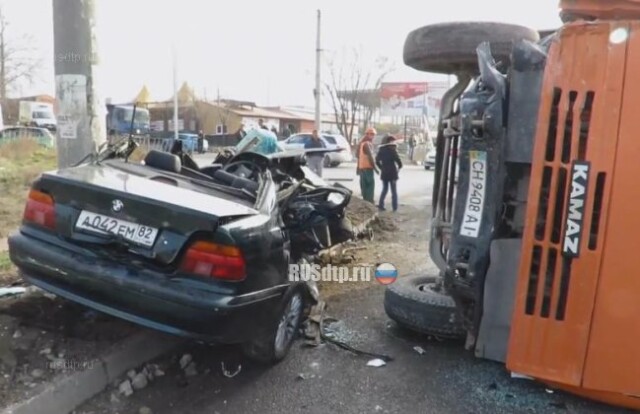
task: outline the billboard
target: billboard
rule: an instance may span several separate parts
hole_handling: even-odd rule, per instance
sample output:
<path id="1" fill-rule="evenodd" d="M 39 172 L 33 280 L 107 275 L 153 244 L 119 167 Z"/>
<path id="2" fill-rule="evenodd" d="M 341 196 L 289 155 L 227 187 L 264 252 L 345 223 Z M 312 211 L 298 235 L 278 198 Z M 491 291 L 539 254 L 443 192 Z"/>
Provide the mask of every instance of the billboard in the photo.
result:
<path id="1" fill-rule="evenodd" d="M 413 117 L 430 116 L 439 110 L 439 105 L 440 99 L 447 86 L 441 82 L 386 82 L 381 84 L 381 116 L 404 117 Z"/>

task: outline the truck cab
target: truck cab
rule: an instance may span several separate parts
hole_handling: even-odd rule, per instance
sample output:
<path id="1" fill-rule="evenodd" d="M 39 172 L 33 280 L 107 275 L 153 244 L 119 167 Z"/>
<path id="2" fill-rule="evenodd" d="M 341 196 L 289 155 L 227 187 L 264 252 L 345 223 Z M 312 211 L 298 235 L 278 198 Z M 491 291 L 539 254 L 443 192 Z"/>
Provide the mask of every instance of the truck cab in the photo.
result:
<path id="1" fill-rule="evenodd" d="M 21 101 L 19 105 L 19 122 L 21 125 L 34 127 L 45 128 L 53 132 L 57 131 L 57 123 L 52 104 L 43 102 Z"/>
<path id="2" fill-rule="evenodd" d="M 134 114 L 134 109 L 133 105 L 107 105 L 107 115 L 106 124 L 109 135 L 123 135 L 131 133 L 135 135 L 142 135 L 149 134 L 150 130 L 150 117 L 148 109 L 137 107 L 135 109 L 135 120 L 133 120 Z"/>

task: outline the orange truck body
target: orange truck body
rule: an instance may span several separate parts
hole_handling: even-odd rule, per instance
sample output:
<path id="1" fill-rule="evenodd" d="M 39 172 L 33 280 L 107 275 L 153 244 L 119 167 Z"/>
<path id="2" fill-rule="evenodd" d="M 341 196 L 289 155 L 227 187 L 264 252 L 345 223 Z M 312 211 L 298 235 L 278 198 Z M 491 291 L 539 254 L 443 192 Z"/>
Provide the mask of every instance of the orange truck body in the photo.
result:
<path id="1" fill-rule="evenodd" d="M 563 0 L 560 5 L 567 12 L 597 16 L 599 20 L 568 23 L 559 32 L 550 49 L 544 77 L 529 193 L 525 231 L 506 367 L 512 371 L 528 375 L 559 388 L 593 399 L 634 409 L 640 409 L 640 221 L 640 121 L 640 22 L 640 1 L 575 1 Z"/>
<path id="2" fill-rule="evenodd" d="M 563 11 L 578 16 L 588 16 L 600 19 L 635 19 L 640 17 L 640 0 L 561 0 L 560 6 Z"/>

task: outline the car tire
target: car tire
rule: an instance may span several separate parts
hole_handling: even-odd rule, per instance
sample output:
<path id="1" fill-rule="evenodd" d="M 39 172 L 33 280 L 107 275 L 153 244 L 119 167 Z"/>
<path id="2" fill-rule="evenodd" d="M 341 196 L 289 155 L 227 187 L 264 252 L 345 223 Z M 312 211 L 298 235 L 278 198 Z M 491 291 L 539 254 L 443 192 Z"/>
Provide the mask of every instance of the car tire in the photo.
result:
<path id="1" fill-rule="evenodd" d="M 285 358 L 297 336 L 304 314 L 306 298 L 305 293 L 302 287 L 298 285 L 291 286 L 284 296 L 272 326 L 264 336 L 242 344 L 242 351 L 246 357 L 256 362 L 263 364 L 275 364 L 281 361 Z"/>
<path id="2" fill-rule="evenodd" d="M 480 43 L 486 41 L 490 42 L 493 55 L 496 61 L 500 61 L 509 64 L 511 52 L 513 42 L 524 39 L 534 42 L 538 42 L 540 38 L 536 30 L 522 26 L 502 23 L 480 22 L 454 22 L 429 25 L 412 31 L 408 36 L 404 45 L 404 60 L 405 64 L 417 70 L 442 74 L 473 73 L 478 73 L 478 61 L 476 50 Z"/>
<path id="3" fill-rule="evenodd" d="M 424 170 L 429 170 L 432 168 L 428 166 L 423 167 L 426 169 Z"/>
<path id="4" fill-rule="evenodd" d="M 433 335 L 438 337 L 455 339 L 464 337 L 466 333 L 452 297 L 441 292 L 437 287 L 439 278 L 430 276 L 410 276 L 399 279 L 385 290 L 384 307 L 387 315 L 402 327 L 419 333 Z"/>

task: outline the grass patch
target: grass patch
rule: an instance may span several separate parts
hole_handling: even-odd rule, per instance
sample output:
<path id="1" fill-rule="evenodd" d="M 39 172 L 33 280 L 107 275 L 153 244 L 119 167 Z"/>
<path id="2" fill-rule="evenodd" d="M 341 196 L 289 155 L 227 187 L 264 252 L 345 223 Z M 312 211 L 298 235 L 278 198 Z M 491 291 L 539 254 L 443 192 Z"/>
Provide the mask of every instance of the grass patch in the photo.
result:
<path id="1" fill-rule="evenodd" d="M 0 274 L 3 273 L 7 272 L 13 269 L 13 264 L 10 260 L 9 256 L 9 252 L 5 251 L 1 251 L 0 254 Z"/>
<path id="2" fill-rule="evenodd" d="M 35 141 L 28 139 L 20 139 L 0 145 L 0 238 L 4 238 L 20 224 L 25 202 L 26 195 L 31 184 L 42 172 L 56 169 L 57 159 L 56 150 L 40 147 Z"/>

